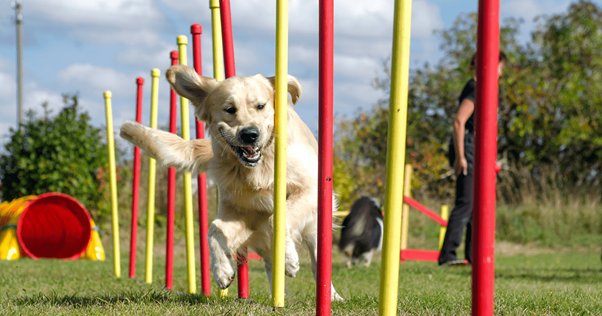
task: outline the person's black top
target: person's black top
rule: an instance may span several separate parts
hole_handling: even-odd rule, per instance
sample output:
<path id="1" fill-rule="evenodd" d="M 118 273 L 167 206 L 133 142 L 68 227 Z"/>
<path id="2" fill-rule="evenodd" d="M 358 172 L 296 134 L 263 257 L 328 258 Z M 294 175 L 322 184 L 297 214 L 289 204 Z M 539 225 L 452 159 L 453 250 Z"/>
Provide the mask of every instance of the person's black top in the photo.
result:
<path id="1" fill-rule="evenodd" d="M 476 85 L 476 81 L 472 77 L 466 84 L 463 89 L 459 98 L 459 105 L 462 105 L 463 100 L 467 99 L 472 101 L 476 105 L 475 99 Z M 473 112 L 465 124 L 465 130 L 474 133 L 474 110 Z"/>

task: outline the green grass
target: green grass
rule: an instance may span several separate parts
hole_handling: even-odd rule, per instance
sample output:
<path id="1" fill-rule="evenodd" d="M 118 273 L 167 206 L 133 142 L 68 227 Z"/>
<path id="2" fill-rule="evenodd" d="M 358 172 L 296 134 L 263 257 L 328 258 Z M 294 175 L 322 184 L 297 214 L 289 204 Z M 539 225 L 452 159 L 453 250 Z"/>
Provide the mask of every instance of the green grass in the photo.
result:
<path id="1" fill-rule="evenodd" d="M 262 262 L 250 262 L 251 297 L 254 303 L 239 302 L 236 298 L 236 283 L 230 289 L 230 298 L 215 299 L 215 286 L 212 281 L 212 298 L 183 294 L 186 288 L 185 265 L 182 257 L 177 257 L 174 282 L 176 293 L 163 289 L 163 261 L 157 258 L 154 273 L 154 285 L 147 285 L 125 277 L 118 279 L 112 275 L 112 262 L 69 261 L 47 260 L 35 261 L 27 259 L 12 262 L 0 261 L 0 315 L 260 315 L 275 314 L 270 306 L 269 289 Z M 600 268 L 599 253 L 543 253 L 532 255 L 497 255 L 496 260 L 496 291 L 495 310 L 498 315 L 556 315 L 561 314 L 602 315 L 602 275 L 598 272 Z M 400 266 L 398 315 L 468 315 L 470 311 L 470 271 L 469 267 L 440 269 L 433 263 L 407 262 Z M 374 262 L 370 268 L 344 269 L 340 263 L 340 257 L 335 256 L 333 267 L 333 282 L 347 302 L 333 304 L 333 315 L 376 315 L 378 310 L 378 287 L 380 275 L 380 262 Z M 303 262 L 301 271 L 296 279 L 287 279 L 288 291 L 285 311 L 276 314 L 314 315 L 315 285 L 307 262 Z M 143 262 L 139 262 L 137 274 L 141 279 L 144 273 Z M 127 267 L 125 259 L 122 266 L 123 275 L 127 277 Z"/>

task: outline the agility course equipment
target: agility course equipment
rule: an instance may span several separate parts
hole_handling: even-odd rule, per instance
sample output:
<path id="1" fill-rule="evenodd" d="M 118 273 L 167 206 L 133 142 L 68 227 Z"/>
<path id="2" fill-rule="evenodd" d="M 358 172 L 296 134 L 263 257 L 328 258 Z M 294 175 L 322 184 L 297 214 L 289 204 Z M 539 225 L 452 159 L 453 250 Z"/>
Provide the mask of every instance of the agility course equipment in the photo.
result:
<path id="1" fill-rule="evenodd" d="M 404 175 L 406 130 L 407 126 L 407 106 L 409 71 L 409 55 L 411 16 L 411 0 L 396 0 L 394 12 L 393 47 L 391 70 L 391 81 L 389 105 L 389 116 L 387 162 L 386 192 L 382 264 L 381 273 L 379 311 L 379 315 L 395 315 L 397 307 L 399 272 L 399 265 L 398 252 L 400 248 L 401 215 L 402 197 L 398 192 L 402 192 Z"/>
<path id="2" fill-rule="evenodd" d="M 210 284 L 210 273 L 208 241 L 207 235 L 208 233 L 208 220 L 207 197 L 207 190 L 206 173 L 198 174 L 197 180 L 198 184 L 199 221 L 200 252 L 201 280 L 201 285 L 203 294 L 208 297 L 211 291 Z M 193 62 L 194 68 L 199 75 L 202 76 L 201 37 L 202 31 L 202 26 L 199 24 L 194 24 L 191 26 L 191 30 L 193 45 Z M 204 125 L 199 119 L 195 117 L 196 137 L 198 139 L 204 139 Z"/>
<path id="3" fill-rule="evenodd" d="M 211 0 L 209 5 L 211 12 L 212 22 L 213 56 L 213 64 L 214 78 L 218 81 L 224 81 L 224 72 L 223 53 L 222 46 L 223 48 L 221 33 L 221 26 L 220 9 L 219 0 Z M 217 185 L 215 186 L 216 194 L 216 214 L 219 209 L 219 189 Z M 226 297 L 228 294 L 228 289 L 222 290 L 218 288 L 218 296 L 222 297 Z"/>
<path id="4" fill-rule="evenodd" d="M 331 283 L 332 253 L 332 222 L 333 162 L 333 80 L 334 57 L 333 53 L 334 33 L 334 0 L 319 0 L 319 27 L 320 31 L 319 40 L 319 143 L 318 162 L 319 166 L 318 177 L 318 244 L 316 290 L 316 315 L 331 315 Z"/>
<path id="5" fill-rule="evenodd" d="M 493 311 L 493 258 L 495 202 L 495 159 L 497 127 L 496 120 L 497 81 L 496 70 L 498 49 L 499 27 L 499 0 L 479 0 L 478 59 L 483 62 L 477 64 L 477 103 L 482 104 L 476 111 L 476 124 L 486 128 L 478 128 L 482 133 L 477 136 L 475 170 L 475 209 L 474 222 L 476 241 L 474 246 L 472 315 L 491 315 Z M 380 315 L 395 315 L 397 306 L 399 265 L 397 252 L 401 247 L 402 203 L 421 208 L 412 198 L 395 193 L 402 192 L 404 176 L 409 177 L 404 171 L 408 81 L 411 4 L 411 0 L 395 0 L 390 109 L 389 142 L 388 147 L 383 256 L 381 276 L 379 311 Z M 326 221 L 318 231 L 319 241 L 324 241 L 323 248 L 319 249 L 318 263 L 319 271 L 317 285 L 317 315 L 330 313 L 330 291 L 330 255 L 326 243 L 332 235 Z M 332 3 L 320 1 L 320 88 L 333 80 L 327 72 L 332 62 L 332 17 Z M 235 76 L 230 10 L 229 0 L 219 0 L 219 7 L 216 1 L 210 1 L 215 32 L 217 10 L 221 7 L 220 15 L 222 22 L 223 50 L 226 78 Z M 288 3 L 280 0 L 277 5 L 277 62 L 276 105 L 287 104 L 279 100 L 284 92 L 280 67 L 286 67 L 285 56 L 280 46 L 288 38 L 283 35 L 287 32 Z M 332 193 L 332 171 L 327 169 L 331 161 L 332 152 L 322 150 L 319 154 L 320 164 L 319 212 L 320 220 L 327 215 L 329 197 Z M 192 243 L 192 198 L 190 192 L 190 173 L 184 187 L 186 205 L 187 253 L 189 292 L 194 293 L 194 253 Z M 325 87 L 324 92 L 320 91 L 320 148 L 325 148 L 331 133 L 328 129 L 331 98 L 331 87 Z M 239 257 L 239 297 L 248 298 L 248 280 L 245 254 Z M 188 102 L 182 97 L 182 126 L 184 139 L 189 139 L 188 114 Z M 283 253 L 278 245 L 285 240 L 274 235 L 274 279 L 278 278 L 276 265 L 277 257 Z M 186 64 L 185 49 L 187 38 L 179 36 L 180 64 Z M 284 306 L 284 297 L 274 291 L 272 295 L 276 307 Z M 282 111 L 277 110 L 276 116 L 277 134 L 287 121 L 280 119 Z M 283 175 L 287 166 L 277 162 L 276 171 L 283 167 L 283 172 L 277 171 L 276 179 Z M 283 203 L 278 201 L 278 189 L 276 184 L 274 193 L 275 204 Z M 117 206 L 114 207 L 114 235 L 116 224 Z M 214 66 L 215 78 L 219 78 L 219 68 Z M 109 94 L 107 111 L 109 120 L 110 98 Z M 274 281 L 273 289 L 278 287 Z M 275 212 L 280 207 L 275 205 Z M 214 57 L 218 51 L 214 49 Z"/>
<path id="6" fill-rule="evenodd" d="M 156 171 L 156 160 L 149 157 L 148 193 L 147 212 L 146 250 L 145 273 L 145 283 L 152 283 L 153 259 L 154 229 L 155 201 Z M 151 72 L 152 81 L 151 90 L 151 110 L 150 127 L 156 130 L 157 126 L 158 106 L 159 80 L 160 70 L 155 68 Z"/>
<path id="7" fill-rule="evenodd" d="M 25 256 L 34 259 L 45 258 L 68 259 L 73 260 L 81 258 L 93 260 L 104 260 L 104 251 L 98 235 L 98 229 L 94 224 L 84 206 L 72 197 L 61 193 L 48 193 L 38 196 L 27 196 L 0 204 L 0 260 L 15 260 Z"/>
<path id="8" fill-rule="evenodd" d="M 168 169 L 168 198 L 167 215 L 166 248 L 166 288 L 171 290 L 173 287 L 173 257 L 174 235 L 175 213 L 175 197 L 176 175 L 176 170 L 173 166 Z M 177 96 L 174 90 L 170 86 L 170 133 L 177 134 Z M 179 61 L 179 54 L 176 50 L 170 52 L 171 65 L 177 65 Z"/>
<path id="9" fill-rule="evenodd" d="M 439 256 L 439 252 L 441 248 L 446 231 L 448 215 L 448 209 L 446 205 L 441 206 L 441 216 L 439 216 L 424 206 L 419 203 L 411 197 L 411 188 L 412 166 L 408 163 L 405 167 L 404 190 L 402 213 L 400 262 L 404 263 L 406 260 L 429 261 L 437 261 Z M 441 225 L 439 232 L 439 246 L 438 251 L 407 249 L 409 222 L 409 216 L 410 206 L 413 207 Z"/>
<path id="10" fill-rule="evenodd" d="M 134 162 L 133 179 L 132 202 L 131 236 L 130 243 L 130 254 L 129 277 L 134 279 L 136 271 L 137 239 L 138 217 L 139 193 L 140 171 L 140 148 L 136 147 L 134 149 Z M 142 123 L 142 103 L 144 79 L 141 76 L 136 79 L 137 88 L 136 109 L 136 122 L 140 124 Z"/>
<path id="11" fill-rule="evenodd" d="M 186 254 L 187 266 L 188 288 L 188 293 L 195 294 L 196 290 L 195 263 L 194 240 L 193 233 L 194 233 L 193 222 L 193 213 L 191 181 L 191 172 L 184 172 L 184 189 L 186 240 Z M 181 118 L 182 138 L 185 140 L 190 140 L 189 115 L 189 103 L 187 99 L 183 97 L 180 98 L 181 110 Z M 177 42 L 179 49 L 179 63 L 182 65 L 187 65 L 187 57 L 186 46 L 188 42 L 186 35 L 181 35 L 177 37 Z"/>
<path id="12" fill-rule="evenodd" d="M 497 124 L 498 106 L 498 75 L 497 70 L 499 55 L 499 22 L 500 0 L 479 0 L 477 42 L 477 76 L 476 103 L 480 106 L 475 108 L 475 130 L 480 131 L 476 133 L 475 142 L 474 189 L 473 234 L 476 238 L 473 244 L 472 279 L 472 315 L 493 315 L 494 307 L 494 262 L 496 193 Z"/>
<path id="13" fill-rule="evenodd" d="M 109 159 L 110 183 L 111 198 L 112 220 L 113 247 L 114 267 L 114 273 L 116 277 L 121 278 L 120 254 L 119 235 L 118 208 L 116 179 L 115 158 L 115 153 L 113 133 L 112 108 L 111 100 L 112 96 L 111 91 L 105 91 L 104 96 L 106 109 L 107 127 L 107 138 Z"/>
<path id="14" fill-rule="evenodd" d="M 220 12 L 223 49 L 224 58 L 225 78 L 227 79 L 236 75 L 234 53 L 230 4 L 230 0 L 220 0 Z M 241 250 L 237 258 L 237 265 L 238 297 L 244 299 L 249 298 L 249 287 L 248 272 L 247 253 L 246 248 Z"/>
<path id="15" fill-rule="evenodd" d="M 288 66 L 288 0 L 277 0 L 277 7 L 276 30 L 276 67 L 275 90 L 275 135 L 274 192 L 273 235 L 273 245 L 272 249 L 273 253 L 272 278 L 272 298 L 274 307 L 284 307 L 285 281 L 284 282 L 285 256 L 286 208 L 286 194 L 287 136 Z"/>

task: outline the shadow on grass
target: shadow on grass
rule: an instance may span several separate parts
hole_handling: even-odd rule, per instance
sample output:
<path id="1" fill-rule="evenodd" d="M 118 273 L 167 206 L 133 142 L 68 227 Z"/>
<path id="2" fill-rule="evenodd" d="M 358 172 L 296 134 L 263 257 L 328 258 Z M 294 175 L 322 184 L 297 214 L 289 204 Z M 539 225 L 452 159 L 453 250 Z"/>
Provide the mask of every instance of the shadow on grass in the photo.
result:
<path id="1" fill-rule="evenodd" d="M 585 269 L 565 268 L 567 269 L 541 270 L 534 269 L 529 271 L 499 271 L 495 273 L 496 279 L 515 280 L 521 280 L 543 282 L 562 282 L 586 284 L 595 283 L 600 283 L 602 280 L 602 276 L 598 269 Z"/>
<path id="2" fill-rule="evenodd" d="M 135 305 L 140 304 L 146 305 L 155 304 L 164 304 L 169 303 L 179 305 L 205 305 L 226 304 L 235 306 L 246 305 L 252 305 L 257 308 L 271 310 L 272 308 L 258 303 L 252 300 L 240 300 L 236 298 L 218 298 L 212 297 L 208 298 L 202 295 L 174 292 L 167 290 L 160 290 L 153 289 L 146 291 L 131 291 L 111 294 L 99 295 L 80 296 L 77 292 L 70 295 L 61 295 L 54 293 L 48 295 L 40 293 L 29 295 L 23 295 L 13 299 L 14 305 L 25 306 L 37 306 L 41 305 L 58 306 L 65 306 L 77 308 L 85 308 L 93 306 L 111 306 L 125 304 L 131 304 Z"/>

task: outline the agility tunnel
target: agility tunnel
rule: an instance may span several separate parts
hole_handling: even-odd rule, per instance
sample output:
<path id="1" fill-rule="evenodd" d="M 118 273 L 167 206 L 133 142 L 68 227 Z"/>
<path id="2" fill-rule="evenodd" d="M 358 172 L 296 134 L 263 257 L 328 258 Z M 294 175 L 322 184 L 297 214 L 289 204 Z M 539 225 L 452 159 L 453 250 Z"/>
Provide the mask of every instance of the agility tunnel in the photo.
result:
<path id="1" fill-rule="evenodd" d="M 34 259 L 44 258 L 67 259 L 72 260 L 82 258 L 101 261 L 105 259 L 104 249 L 101 242 L 98 230 L 85 207 L 72 197 L 61 193 L 47 193 L 39 196 L 27 196 L 0 204 L 0 260 L 15 260 L 25 256 Z"/>

